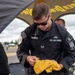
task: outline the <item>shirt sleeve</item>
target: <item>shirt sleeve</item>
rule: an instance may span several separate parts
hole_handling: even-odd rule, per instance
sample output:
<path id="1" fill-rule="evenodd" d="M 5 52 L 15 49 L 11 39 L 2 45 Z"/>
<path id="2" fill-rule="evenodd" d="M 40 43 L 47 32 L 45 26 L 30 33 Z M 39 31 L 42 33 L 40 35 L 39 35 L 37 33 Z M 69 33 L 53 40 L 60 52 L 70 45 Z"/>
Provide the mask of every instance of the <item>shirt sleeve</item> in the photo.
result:
<path id="1" fill-rule="evenodd" d="M 63 65 L 68 72 L 69 70 L 69 69 L 75 61 L 75 42 L 72 36 L 66 31 L 66 33 L 62 42 L 62 49 L 64 53 L 64 57 L 61 61 L 60 63 L 63 64 Z"/>
<path id="2" fill-rule="evenodd" d="M 27 56 L 30 55 L 29 51 L 30 47 L 30 43 L 29 39 L 30 41 L 29 37 L 25 31 L 24 30 L 21 34 L 21 36 L 18 47 L 17 52 L 17 56 L 19 60 L 25 67 L 29 67 L 30 66 L 28 62 L 26 60 Z"/>

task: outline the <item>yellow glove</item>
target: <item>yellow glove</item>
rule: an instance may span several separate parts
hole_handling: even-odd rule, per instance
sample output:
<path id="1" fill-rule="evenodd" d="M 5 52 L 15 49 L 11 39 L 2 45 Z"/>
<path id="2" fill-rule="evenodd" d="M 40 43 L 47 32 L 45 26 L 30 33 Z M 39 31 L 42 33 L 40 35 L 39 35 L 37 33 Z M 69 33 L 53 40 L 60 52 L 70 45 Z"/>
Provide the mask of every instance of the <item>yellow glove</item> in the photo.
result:
<path id="1" fill-rule="evenodd" d="M 52 61 L 48 60 L 36 60 L 36 62 L 33 68 L 36 74 L 40 74 L 42 72 L 51 65 L 52 65 Z"/>
<path id="2" fill-rule="evenodd" d="M 61 68 L 59 64 L 55 61 L 53 61 L 52 66 L 52 70 L 58 71 L 62 69 Z"/>

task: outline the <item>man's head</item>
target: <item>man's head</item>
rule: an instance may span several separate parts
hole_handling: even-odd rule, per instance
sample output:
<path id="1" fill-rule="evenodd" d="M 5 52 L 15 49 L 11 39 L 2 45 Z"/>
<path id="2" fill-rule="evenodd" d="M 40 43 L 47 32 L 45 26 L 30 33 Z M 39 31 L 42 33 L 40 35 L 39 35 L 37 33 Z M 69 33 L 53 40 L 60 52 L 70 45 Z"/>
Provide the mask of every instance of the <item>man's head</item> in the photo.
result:
<path id="1" fill-rule="evenodd" d="M 50 14 L 50 10 L 48 5 L 44 3 L 39 3 L 41 4 L 36 4 L 34 7 L 32 12 L 32 16 L 33 20 L 38 20 L 42 18 L 42 16 L 46 16 Z"/>
<path id="2" fill-rule="evenodd" d="M 34 24 L 38 26 L 40 29 L 45 31 L 46 30 L 49 28 L 50 20 L 51 18 L 50 9 L 48 5 L 44 3 L 40 3 L 40 4 L 35 5 L 32 12 L 32 16 Z"/>
<path id="3" fill-rule="evenodd" d="M 65 27 L 65 21 L 62 19 L 58 19 L 54 22 L 62 26 L 63 27 Z"/>

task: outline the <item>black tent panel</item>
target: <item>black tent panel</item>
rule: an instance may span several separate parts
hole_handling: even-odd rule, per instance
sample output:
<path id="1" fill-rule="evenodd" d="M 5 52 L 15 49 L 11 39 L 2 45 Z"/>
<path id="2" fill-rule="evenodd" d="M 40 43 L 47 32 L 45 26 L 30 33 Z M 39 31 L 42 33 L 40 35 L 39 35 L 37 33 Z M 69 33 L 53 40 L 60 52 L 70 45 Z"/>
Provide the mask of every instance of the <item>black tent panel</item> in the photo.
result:
<path id="1" fill-rule="evenodd" d="M 0 0 L 0 33 L 3 31 L 6 26 L 8 26 L 8 25 L 14 18 L 18 16 L 18 13 L 19 15 L 21 11 L 27 7 L 36 0 Z"/>

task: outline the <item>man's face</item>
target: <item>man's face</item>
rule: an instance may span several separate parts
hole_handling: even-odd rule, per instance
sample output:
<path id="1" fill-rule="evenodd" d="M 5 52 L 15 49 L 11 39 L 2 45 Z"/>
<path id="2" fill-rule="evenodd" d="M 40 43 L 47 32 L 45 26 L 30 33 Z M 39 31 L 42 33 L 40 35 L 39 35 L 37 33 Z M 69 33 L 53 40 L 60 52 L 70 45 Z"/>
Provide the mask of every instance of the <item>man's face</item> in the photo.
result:
<path id="1" fill-rule="evenodd" d="M 56 23 L 63 27 L 65 27 L 65 25 L 62 20 L 58 20 L 60 21 L 56 21 Z"/>
<path id="2" fill-rule="evenodd" d="M 34 20 L 34 24 L 38 26 L 37 27 L 44 31 L 48 31 L 47 30 L 49 27 L 49 20 L 50 16 L 45 17 L 47 16 L 42 16 L 42 18 L 38 20 Z"/>

